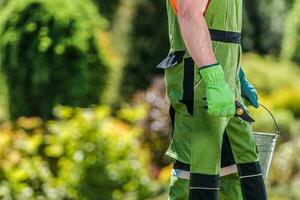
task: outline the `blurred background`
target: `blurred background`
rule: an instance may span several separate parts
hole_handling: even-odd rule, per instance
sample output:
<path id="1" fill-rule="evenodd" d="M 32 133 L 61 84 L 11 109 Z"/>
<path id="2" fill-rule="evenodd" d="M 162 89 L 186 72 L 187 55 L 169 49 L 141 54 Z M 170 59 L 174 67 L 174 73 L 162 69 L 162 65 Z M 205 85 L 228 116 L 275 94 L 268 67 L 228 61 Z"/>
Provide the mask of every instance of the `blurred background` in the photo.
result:
<path id="1" fill-rule="evenodd" d="M 171 164 L 163 155 L 170 141 L 170 130 L 168 112 L 168 103 L 165 94 L 163 71 L 154 68 L 168 53 L 168 44 L 167 21 L 164 0 L 0 0 L 0 199 L 9 200 L 127 200 L 166 200 Z M 282 131 L 274 157 L 268 181 L 268 188 L 271 200 L 300 200 L 300 194 L 300 16 L 300 0 L 244 0 L 243 65 L 249 80 L 257 87 L 260 101 L 272 110 Z M 251 110 L 256 122 L 253 129 L 260 131 L 274 133 L 274 126 L 271 118 L 263 109 Z"/>

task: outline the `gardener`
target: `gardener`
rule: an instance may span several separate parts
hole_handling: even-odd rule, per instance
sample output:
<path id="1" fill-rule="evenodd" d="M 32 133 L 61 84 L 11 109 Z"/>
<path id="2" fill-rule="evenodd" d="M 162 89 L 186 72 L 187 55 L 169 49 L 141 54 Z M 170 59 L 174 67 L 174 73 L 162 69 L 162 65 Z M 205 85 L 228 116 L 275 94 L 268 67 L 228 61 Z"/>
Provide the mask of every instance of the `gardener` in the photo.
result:
<path id="1" fill-rule="evenodd" d="M 165 77 L 168 96 L 171 102 L 171 113 L 173 117 L 173 139 L 166 154 L 183 164 L 190 164 L 189 198 L 193 200 L 218 200 L 219 180 L 221 153 L 221 145 L 224 131 L 226 131 L 228 139 L 239 174 L 243 199 L 250 200 L 263 200 L 267 199 L 266 193 L 255 144 L 250 124 L 234 116 L 236 112 L 235 99 L 243 103 L 241 96 L 239 73 L 241 50 L 240 42 L 241 34 L 242 0 L 231 1 L 227 0 L 212 1 L 206 0 L 167 0 L 170 42 L 170 55 L 158 66 L 165 69 Z M 177 193 L 170 192 L 170 199 L 177 199 Z M 183 180 L 179 178 L 177 183 L 171 182 L 171 186 L 180 185 Z M 184 191 L 184 181 L 182 187 Z"/>
<path id="2" fill-rule="evenodd" d="M 219 196 L 219 200 L 243 200 L 243 198 L 240 186 L 240 181 L 237 173 L 237 167 L 235 163 L 232 151 L 227 133 L 225 131 L 223 138 L 222 148 L 221 155 L 221 169 L 220 173 L 221 179 L 221 186 Z M 183 200 L 188 199 L 189 189 L 190 169 L 190 165 L 179 161 L 175 159 L 172 171 L 170 190 L 170 199 L 181 199 Z M 252 85 L 246 78 L 244 72 L 240 67 L 239 79 L 240 78 L 242 96 L 246 98 L 251 106 L 258 108 L 259 106 L 256 90 Z M 174 116 L 174 110 L 172 110 L 171 116 Z"/>

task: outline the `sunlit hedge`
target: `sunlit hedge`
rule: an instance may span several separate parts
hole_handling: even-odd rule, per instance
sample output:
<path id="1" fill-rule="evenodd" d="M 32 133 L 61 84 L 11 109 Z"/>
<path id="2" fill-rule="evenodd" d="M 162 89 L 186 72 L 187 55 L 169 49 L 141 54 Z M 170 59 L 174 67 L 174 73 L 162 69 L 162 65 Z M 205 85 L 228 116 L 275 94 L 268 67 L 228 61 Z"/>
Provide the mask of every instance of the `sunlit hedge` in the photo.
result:
<path id="1" fill-rule="evenodd" d="M 299 78 L 300 72 L 299 68 L 295 64 L 270 57 L 263 57 L 253 54 L 246 54 L 243 59 L 243 64 L 249 79 L 255 86 L 258 92 L 260 102 L 264 104 L 274 111 L 274 113 L 277 117 L 283 132 L 283 137 L 290 139 L 294 134 L 298 134 L 297 129 L 291 127 L 297 126 L 300 115 L 300 80 Z M 258 129 L 266 131 L 273 131 L 274 127 L 270 117 L 262 108 L 261 108 L 253 113 L 257 115 L 258 119 L 254 126 Z"/>
<path id="2" fill-rule="evenodd" d="M 274 199 L 299 199 L 300 195 L 299 191 L 300 183 L 299 162 L 300 142 L 299 138 L 300 134 L 300 78 L 299 80 L 300 72 L 299 67 L 293 63 L 270 57 L 263 57 L 253 54 L 246 54 L 243 58 L 243 65 L 249 80 L 257 87 L 260 102 L 267 106 L 273 113 L 278 123 L 281 130 L 281 134 L 276 148 L 268 180 L 269 186 L 270 198 L 274 197 Z M 254 124 L 254 130 L 264 132 L 271 133 L 275 133 L 274 125 L 270 116 L 267 112 L 261 108 L 257 110 L 252 109 L 252 114 L 256 121 Z"/>
<path id="3" fill-rule="evenodd" d="M 120 115 L 124 120 L 119 120 L 110 116 L 110 110 L 106 107 L 99 107 L 92 109 L 73 109 L 66 107 L 59 107 L 55 109 L 55 114 L 59 119 L 45 123 L 38 118 L 19 118 L 14 126 L 10 123 L 5 123 L 0 126 L 1 137 L 0 144 L 0 198 L 21 200 L 28 199 L 45 199 L 49 200 L 78 199 L 98 200 L 102 199 L 111 200 L 115 199 L 130 200 L 145 199 L 157 188 L 149 175 L 149 155 L 147 150 L 142 149 L 138 139 L 140 130 L 125 122 L 126 116 L 121 111 Z M 125 113 L 131 113 L 138 116 L 144 112 L 127 109 Z"/>
<path id="4" fill-rule="evenodd" d="M 60 104 L 74 106 L 85 106 L 99 102 L 99 97 L 103 92 L 107 77 L 108 68 L 106 64 L 100 48 L 97 44 L 96 39 L 96 31 L 102 28 L 105 24 L 104 19 L 100 17 L 94 4 L 89 0 L 78 1 L 70 0 L 12 0 L 1 10 L 0 17 L 0 43 L 1 57 L 0 64 L 3 71 L 6 76 L 8 89 L 9 107 L 11 118 L 15 119 L 20 116 L 39 116 L 46 119 L 50 117 L 52 109 L 55 105 Z"/>

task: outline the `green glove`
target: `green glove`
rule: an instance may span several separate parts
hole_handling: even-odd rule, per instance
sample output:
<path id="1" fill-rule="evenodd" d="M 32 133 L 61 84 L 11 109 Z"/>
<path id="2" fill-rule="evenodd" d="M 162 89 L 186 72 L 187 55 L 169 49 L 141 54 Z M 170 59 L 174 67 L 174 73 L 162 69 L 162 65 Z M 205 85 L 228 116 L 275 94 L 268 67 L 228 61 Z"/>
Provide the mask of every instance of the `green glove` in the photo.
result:
<path id="1" fill-rule="evenodd" d="M 231 91 L 225 79 L 224 73 L 221 66 L 218 63 L 213 65 L 203 67 L 199 69 L 199 73 L 202 77 L 202 78 L 206 85 L 206 94 L 208 113 L 209 115 L 217 117 L 233 117 L 235 114 L 236 110 L 235 105 L 235 101 L 234 96 Z"/>

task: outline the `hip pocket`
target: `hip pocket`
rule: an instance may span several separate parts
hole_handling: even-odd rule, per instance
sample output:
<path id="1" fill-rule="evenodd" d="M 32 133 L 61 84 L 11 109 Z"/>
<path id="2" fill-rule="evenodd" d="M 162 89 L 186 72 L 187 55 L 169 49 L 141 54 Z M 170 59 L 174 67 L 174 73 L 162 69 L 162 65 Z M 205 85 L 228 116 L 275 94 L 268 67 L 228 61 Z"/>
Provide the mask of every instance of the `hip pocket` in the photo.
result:
<path id="1" fill-rule="evenodd" d="M 177 114 L 186 115 L 184 116 L 192 117 L 193 114 L 194 104 L 194 62 L 191 58 L 184 58 L 184 52 L 178 51 L 180 52 L 175 52 L 168 55 L 157 67 L 165 69 L 165 79 L 167 94 L 169 98 L 171 103 Z"/>

